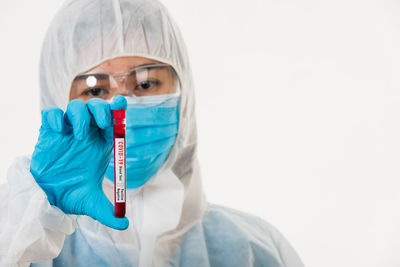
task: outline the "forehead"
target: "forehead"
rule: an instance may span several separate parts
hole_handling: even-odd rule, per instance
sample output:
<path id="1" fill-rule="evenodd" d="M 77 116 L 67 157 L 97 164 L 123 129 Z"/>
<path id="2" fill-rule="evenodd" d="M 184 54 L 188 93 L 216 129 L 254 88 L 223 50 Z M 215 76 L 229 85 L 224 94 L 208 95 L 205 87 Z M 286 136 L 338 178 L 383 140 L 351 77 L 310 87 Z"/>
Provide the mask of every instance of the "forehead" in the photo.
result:
<path id="1" fill-rule="evenodd" d="M 138 66 L 146 64 L 157 63 L 163 63 L 158 61 L 142 57 L 131 56 L 129 57 L 120 57 L 111 59 L 104 62 L 89 70 L 90 71 L 94 71 L 115 72 L 123 72 Z"/>

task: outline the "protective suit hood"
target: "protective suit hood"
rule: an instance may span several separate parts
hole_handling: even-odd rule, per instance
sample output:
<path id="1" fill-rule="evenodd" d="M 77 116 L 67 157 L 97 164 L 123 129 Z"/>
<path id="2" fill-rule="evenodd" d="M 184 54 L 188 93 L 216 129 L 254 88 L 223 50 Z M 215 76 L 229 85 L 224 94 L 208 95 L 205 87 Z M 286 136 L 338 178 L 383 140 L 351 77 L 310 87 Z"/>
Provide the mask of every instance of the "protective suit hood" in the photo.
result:
<path id="1" fill-rule="evenodd" d="M 43 43 L 40 64 L 40 94 L 41 108 L 48 106 L 56 106 L 65 110 L 68 103 L 71 83 L 76 75 L 86 71 L 109 59 L 126 56 L 138 56 L 153 59 L 172 65 L 175 69 L 181 82 L 182 94 L 181 98 L 179 131 L 176 143 L 163 168 L 170 168 L 184 186 L 184 200 L 180 222 L 175 232 L 187 229 L 202 217 L 206 204 L 202 189 L 200 174 L 196 155 L 197 145 L 197 135 L 195 113 L 194 89 L 191 71 L 185 45 L 178 28 L 166 9 L 160 2 L 153 0 L 70 0 L 65 3 L 51 23 Z"/>

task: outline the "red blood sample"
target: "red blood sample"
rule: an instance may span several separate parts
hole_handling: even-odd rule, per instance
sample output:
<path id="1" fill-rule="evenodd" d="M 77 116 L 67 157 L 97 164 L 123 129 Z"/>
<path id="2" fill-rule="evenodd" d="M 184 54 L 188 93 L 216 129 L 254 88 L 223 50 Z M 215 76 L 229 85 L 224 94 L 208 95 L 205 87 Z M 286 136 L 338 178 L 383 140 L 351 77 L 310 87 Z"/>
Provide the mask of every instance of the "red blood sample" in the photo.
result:
<path id="1" fill-rule="evenodd" d="M 113 110 L 114 119 L 113 123 L 114 139 L 114 192 L 115 214 L 116 218 L 124 218 L 126 210 L 126 142 L 125 144 L 126 136 L 126 130 L 125 109 L 121 110 Z"/>

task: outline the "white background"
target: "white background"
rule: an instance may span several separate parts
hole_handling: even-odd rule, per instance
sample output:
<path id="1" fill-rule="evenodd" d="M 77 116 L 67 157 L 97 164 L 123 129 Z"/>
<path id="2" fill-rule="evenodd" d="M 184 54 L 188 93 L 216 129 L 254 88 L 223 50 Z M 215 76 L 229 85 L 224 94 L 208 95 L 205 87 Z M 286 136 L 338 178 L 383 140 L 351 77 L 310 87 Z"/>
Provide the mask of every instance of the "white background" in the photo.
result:
<path id="1" fill-rule="evenodd" d="M 299 253 L 308 267 L 396 267 L 400 266 L 400 216 L 399 212 L 400 158 L 400 7 L 399 1 L 343 0 L 330 1 L 296 0 L 249 0 L 245 1 L 219 0 L 163 0 L 179 24 L 187 43 L 196 83 L 198 125 L 199 129 L 199 154 L 205 188 L 209 201 L 239 209 L 262 217 L 279 228 Z M 31 153 L 36 142 L 40 121 L 38 87 L 38 64 L 41 42 L 50 21 L 62 1 L 56 0 L 28 1 L 10 1 L 0 0 L 0 71 L 1 75 L 0 136 L 0 182 L 5 182 L 7 168 L 16 156 Z"/>

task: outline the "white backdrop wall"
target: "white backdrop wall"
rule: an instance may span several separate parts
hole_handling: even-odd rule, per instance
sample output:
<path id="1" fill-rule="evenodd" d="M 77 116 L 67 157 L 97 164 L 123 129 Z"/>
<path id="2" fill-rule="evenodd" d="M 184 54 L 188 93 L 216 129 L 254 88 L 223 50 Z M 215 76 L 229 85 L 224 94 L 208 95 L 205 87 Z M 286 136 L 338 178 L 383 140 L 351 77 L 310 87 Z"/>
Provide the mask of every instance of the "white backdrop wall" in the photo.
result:
<path id="1" fill-rule="evenodd" d="M 199 154 L 206 193 L 209 201 L 239 209 L 259 216 L 278 227 L 294 246 L 308 267 L 362 266 L 367 267 L 400 267 L 400 216 L 399 212 L 400 158 L 400 2 L 384 0 L 349 0 L 327 1 L 303 0 L 193 1 L 163 0 L 180 26 L 187 43 L 196 83 L 198 125 L 199 129 Z M 40 125 L 38 86 L 38 66 L 40 47 L 48 24 L 61 4 L 61 0 L 11 1 L 0 0 L 0 65 L 3 102 L 0 106 L 1 137 L 0 168 L 0 182 L 6 182 L 6 170 L 16 156 L 32 153 Z"/>

